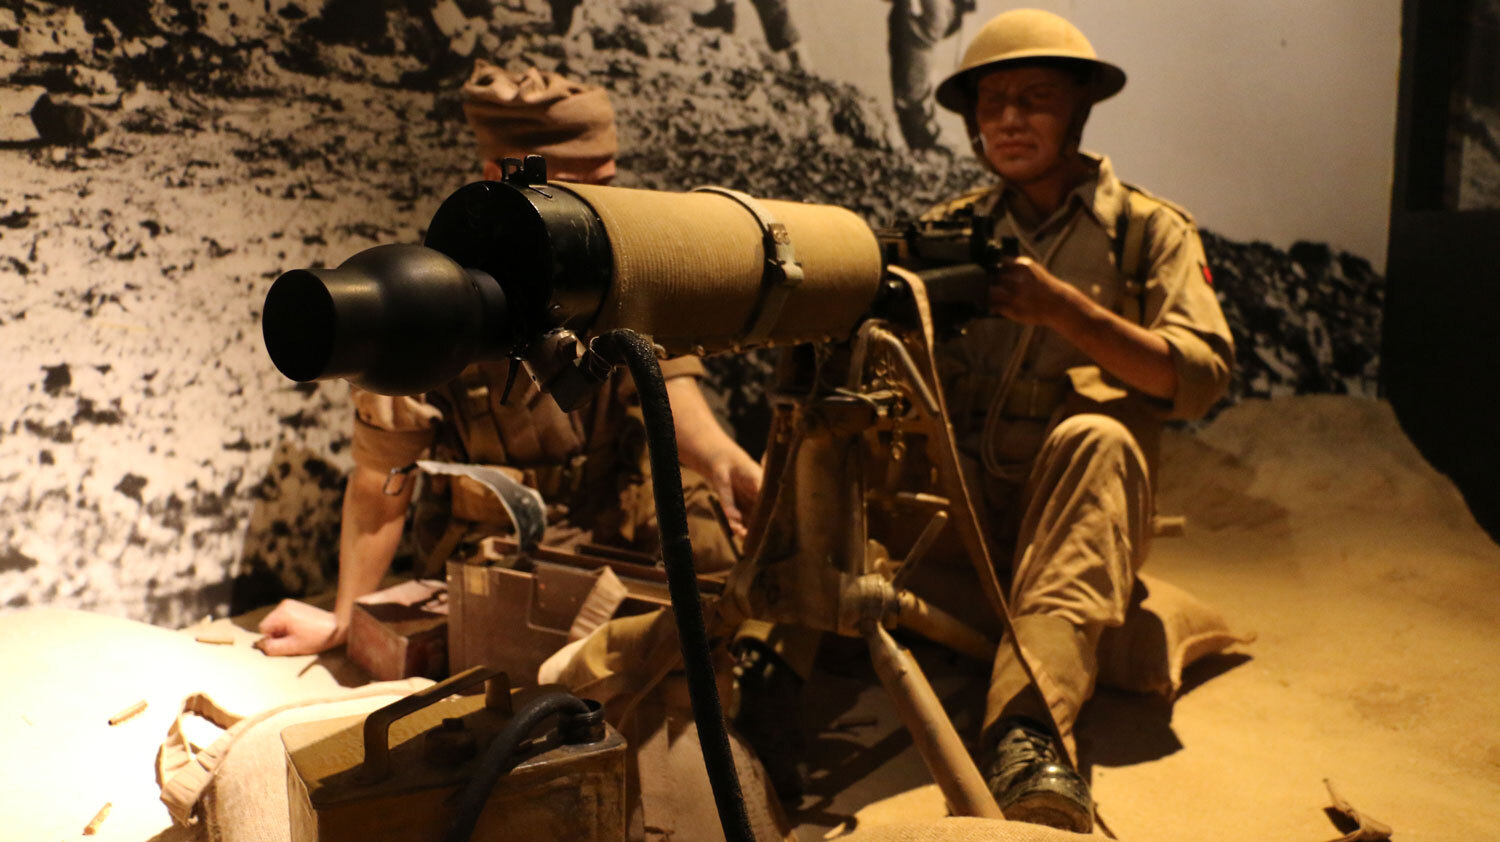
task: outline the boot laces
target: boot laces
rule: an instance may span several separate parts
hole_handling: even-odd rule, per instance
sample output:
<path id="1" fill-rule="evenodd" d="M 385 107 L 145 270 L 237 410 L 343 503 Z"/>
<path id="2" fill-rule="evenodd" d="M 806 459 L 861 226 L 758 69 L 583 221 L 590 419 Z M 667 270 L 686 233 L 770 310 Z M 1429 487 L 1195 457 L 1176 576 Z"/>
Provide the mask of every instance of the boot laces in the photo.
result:
<path id="1" fill-rule="evenodd" d="M 1052 739 L 1048 734 L 1019 725 L 1010 729 L 1000 741 L 995 762 L 992 768 L 992 777 L 997 778 L 1006 786 L 1039 764 L 1054 764 L 1058 762 L 1058 755 Z"/>

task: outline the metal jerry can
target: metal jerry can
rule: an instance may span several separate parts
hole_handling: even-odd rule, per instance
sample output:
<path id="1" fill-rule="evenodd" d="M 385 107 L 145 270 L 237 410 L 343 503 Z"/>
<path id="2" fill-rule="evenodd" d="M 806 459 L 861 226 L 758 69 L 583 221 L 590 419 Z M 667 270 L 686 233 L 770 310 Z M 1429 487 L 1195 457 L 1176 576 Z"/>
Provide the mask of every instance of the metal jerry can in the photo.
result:
<path id="1" fill-rule="evenodd" d="M 505 674 L 477 666 L 369 714 L 294 725 L 281 731 L 287 758 L 291 842 L 440 842 L 449 828 L 458 795 L 476 769 L 490 741 L 539 688 L 511 692 Z M 526 743 L 527 758 L 495 783 L 470 839 L 477 842 L 623 842 L 626 833 L 625 740 L 602 720 L 592 734 L 567 742 L 555 729 Z M 469 696 L 452 695 L 487 680 L 486 693 Z"/>

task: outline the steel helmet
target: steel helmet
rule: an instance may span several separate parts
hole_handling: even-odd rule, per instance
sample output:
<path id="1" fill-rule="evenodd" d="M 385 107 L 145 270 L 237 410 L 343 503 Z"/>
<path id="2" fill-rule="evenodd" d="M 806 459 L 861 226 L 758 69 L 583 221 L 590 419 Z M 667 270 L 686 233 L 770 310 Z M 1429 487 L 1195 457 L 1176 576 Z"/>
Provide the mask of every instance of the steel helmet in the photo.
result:
<path id="1" fill-rule="evenodd" d="M 1123 88 L 1126 78 L 1124 71 L 1115 65 L 1099 60 L 1093 47 L 1080 30 L 1064 18 L 1046 11 L 1034 9 L 1017 9 L 1000 14 L 989 21 L 973 38 L 965 51 L 961 66 L 937 87 L 935 97 L 938 105 L 966 116 L 970 106 L 969 77 L 977 71 L 995 68 L 1003 64 L 1035 59 L 1061 59 L 1087 65 L 1092 71 L 1091 83 L 1092 103 L 1111 97 Z"/>

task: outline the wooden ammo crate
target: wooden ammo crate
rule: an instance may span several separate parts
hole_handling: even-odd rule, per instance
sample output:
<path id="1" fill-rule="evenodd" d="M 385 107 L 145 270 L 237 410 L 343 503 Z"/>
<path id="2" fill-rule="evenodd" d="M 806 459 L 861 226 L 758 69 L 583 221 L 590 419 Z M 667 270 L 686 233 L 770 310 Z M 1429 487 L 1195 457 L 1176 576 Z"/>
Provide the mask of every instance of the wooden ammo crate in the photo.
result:
<path id="1" fill-rule="evenodd" d="M 439 679 L 448 675 L 447 642 L 447 585 L 438 580 L 412 580 L 378 591 L 356 600 L 352 614 L 347 646 L 350 657 L 377 680 L 394 680 L 417 676 Z"/>
<path id="2" fill-rule="evenodd" d="M 596 545 L 583 545 L 576 551 L 544 546 L 533 551 L 524 568 L 517 563 L 515 543 L 490 537 L 473 559 L 449 562 L 447 570 L 449 593 L 448 653 L 452 672 L 482 665 L 505 671 L 516 687 L 533 685 L 541 662 L 568 643 L 568 633 L 581 606 L 604 569 L 613 570 L 628 593 L 615 616 L 638 614 L 670 604 L 664 570 L 650 563 L 650 557 Z M 700 588 L 707 593 L 718 592 L 723 585 L 717 580 L 700 577 Z"/>

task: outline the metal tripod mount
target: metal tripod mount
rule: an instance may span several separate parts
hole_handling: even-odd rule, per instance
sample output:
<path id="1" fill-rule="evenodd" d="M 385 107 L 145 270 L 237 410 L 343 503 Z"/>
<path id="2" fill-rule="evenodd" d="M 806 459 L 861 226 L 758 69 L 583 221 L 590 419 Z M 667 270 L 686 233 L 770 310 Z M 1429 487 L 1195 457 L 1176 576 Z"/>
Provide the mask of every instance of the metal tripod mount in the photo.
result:
<path id="1" fill-rule="evenodd" d="M 925 289 L 916 275 L 892 269 L 910 297 L 915 327 L 880 319 L 867 319 L 847 350 L 818 349 L 817 363 L 803 366 L 803 383 L 783 374 L 774 407 L 762 498 L 750 525 L 743 557 L 730 572 L 718 611 L 726 627 L 748 618 L 865 638 L 874 668 L 954 814 L 1000 818 L 1000 811 L 927 679 L 910 653 L 896 644 L 887 630 L 902 627 L 986 663 L 993 662 L 997 643 L 903 587 L 948 530 L 953 530 L 1007 628 L 1004 602 L 960 467 L 933 360 Z M 883 544 L 870 538 L 870 508 L 906 507 L 927 516 L 926 524 L 899 562 L 890 558 Z M 902 490 L 917 471 L 926 491 Z M 840 379 L 837 372 L 845 358 L 848 369 Z"/>

